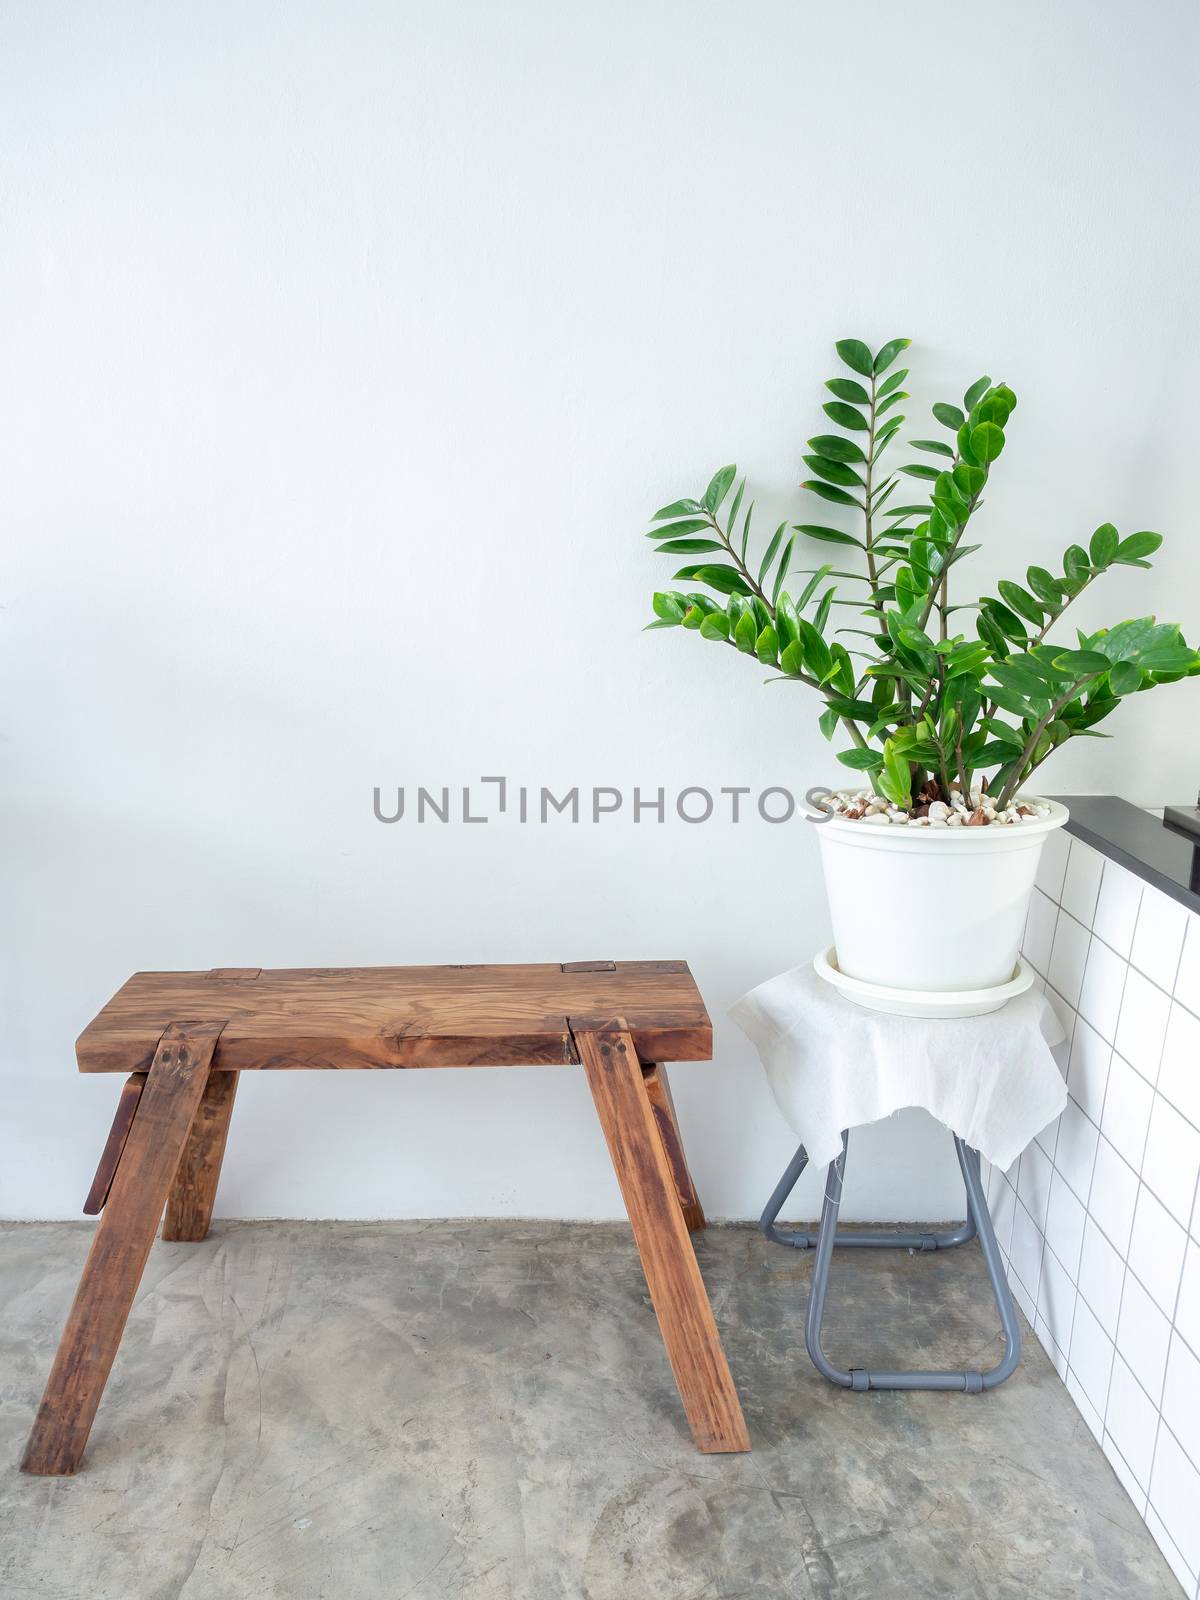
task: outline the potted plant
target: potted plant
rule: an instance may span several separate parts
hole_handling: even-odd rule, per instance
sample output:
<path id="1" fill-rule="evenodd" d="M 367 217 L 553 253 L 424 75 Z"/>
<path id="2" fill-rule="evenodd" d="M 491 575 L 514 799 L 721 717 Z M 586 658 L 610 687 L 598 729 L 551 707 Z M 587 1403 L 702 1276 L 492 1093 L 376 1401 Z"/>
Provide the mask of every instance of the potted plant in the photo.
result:
<path id="1" fill-rule="evenodd" d="M 1162 538 L 1155 532 L 1121 535 L 1110 522 L 1065 551 L 1059 573 L 1038 565 L 975 602 L 958 599 L 957 568 L 979 545 L 968 542 L 1017 402 L 1013 390 L 984 376 L 967 388 L 961 404 L 935 403 L 936 436 L 909 441 L 923 457 L 893 469 L 884 459 L 896 454 L 907 370 L 895 366 L 910 340 L 892 339 L 876 352 L 850 338 L 835 345 L 848 374 L 828 380 L 824 410 L 836 430 L 809 439 L 803 490 L 824 502 L 838 520 L 781 523 L 752 555 L 752 507 L 733 465 L 718 470 L 700 498 L 682 498 L 656 512 L 651 537 L 665 555 L 689 558 L 674 579 L 689 586 L 655 593 L 653 628 L 683 627 L 774 670 L 769 680 L 802 684 L 820 696 L 819 724 L 826 738 L 846 737 L 836 757 L 855 776 L 827 791 L 828 818 L 818 832 L 840 970 L 854 978 L 907 991 L 986 990 L 1011 980 L 1040 852 L 1048 832 L 1066 822 L 1066 810 L 1025 788 L 1051 754 L 1071 737 L 1105 737 L 1097 728 L 1126 698 L 1200 671 L 1200 654 L 1186 645 L 1177 625 L 1142 616 L 1065 642 L 1058 624 L 1077 597 L 1112 568 L 1147 567 Z M 799 567 L 812 542 L 838 547 L 851 564 Z"/>

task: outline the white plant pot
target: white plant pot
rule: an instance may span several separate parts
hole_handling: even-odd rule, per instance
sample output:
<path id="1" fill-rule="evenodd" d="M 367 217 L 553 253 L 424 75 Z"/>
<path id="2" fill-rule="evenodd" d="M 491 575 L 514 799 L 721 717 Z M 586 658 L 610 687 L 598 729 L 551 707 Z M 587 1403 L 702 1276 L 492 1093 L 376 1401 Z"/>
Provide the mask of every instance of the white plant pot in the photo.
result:
<path id="1" fill-rule="evenodd" d="M 1039 801 L 1052 807 L 1050 816 L 1021 824 L 930 829 L 903 825 L 877 826 L 835 817 L 816 826 L 839 969 L 849 977 L 903 991 L 979 991 L 1010 982 L 1013 977 L 1035 877 L 1046 836 L 1067 822 L 1068 810 L 1056 802 Z"/>

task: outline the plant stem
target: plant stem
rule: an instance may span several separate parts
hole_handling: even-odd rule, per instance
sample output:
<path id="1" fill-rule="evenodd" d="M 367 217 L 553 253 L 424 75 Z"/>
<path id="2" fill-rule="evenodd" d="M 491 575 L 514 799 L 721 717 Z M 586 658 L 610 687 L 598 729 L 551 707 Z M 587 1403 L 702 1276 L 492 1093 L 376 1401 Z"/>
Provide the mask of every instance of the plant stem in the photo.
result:
<path id="1" fill-rule="evenodd" d="M 1043 733 L 1061 709 L 1079 694 L 1081 690 L 1103 674 L 1092 673 L 1074 683 L 1063 695 L 1053 702 L 1034 728 L 1025 745 L 997 802 L 997 809 L 1002 810 L 1008 805 L 1022 782 L 1041 762 L 1031 762 Z"/>
<path id="2" fill-rule="evenodd" d="M 1043 643 L 1050 628 L 1058 622 L 1068 608 L 1100 574 L 1093 571 L 1075 595 L 1068 596 L 1058 611 L 1044 622 L 1035 637 L 1026 643 L 1025 654 Z M 983 716 L 990 719 L 995 717 L 997 704 L 993 701 L 984 709 Z"/>
<path id="3" fill-rule="evenodd" d="M 714 514 L 706 513 L 709 522 L 740 573 L 755 594 L 765 605 L 773 621 L 775 620 L 775 608 L 768 599 L 764 591 L 734 548 L 729 536 L 720 526 Z"/>
<path id="4" fill-rule="evenodd" d="M 876 426 L 876 378 L 872 372 L 868 416 L 868 442 L 864 489 L 864 539 L 868 579 L 871 590 L 871 605 L 882 621 L 884 617 L 884 606 L 878 594 L 879 577 L 872 545 L 872 514 L 873 478 Z"/>

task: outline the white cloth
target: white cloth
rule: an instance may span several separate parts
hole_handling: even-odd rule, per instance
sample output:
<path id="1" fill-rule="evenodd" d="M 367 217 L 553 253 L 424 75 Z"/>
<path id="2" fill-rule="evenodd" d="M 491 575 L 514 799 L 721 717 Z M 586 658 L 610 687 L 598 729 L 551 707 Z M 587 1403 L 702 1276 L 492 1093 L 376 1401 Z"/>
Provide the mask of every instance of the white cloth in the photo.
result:
<path id="1" fill-rule="evenodd" d="M 1047 998 L 1031 989 L 989 1015 L 956 1019 L 924 1019 L 868 1011 L 848 1000 L 806 965 L 766 981 L 736 1002 L 729 1013 L 757 1047 L 779 1109 L 816 1166 L 826 1164 L 840 1152 L 842 1130 L 877 1121 L 907 1107 L 921 1106 L 994 1164 L 1006 1170 L 1034 1136 L 1065 1109 L 1066 1085 L 1051 1052 L 1066 1036 Z"/>

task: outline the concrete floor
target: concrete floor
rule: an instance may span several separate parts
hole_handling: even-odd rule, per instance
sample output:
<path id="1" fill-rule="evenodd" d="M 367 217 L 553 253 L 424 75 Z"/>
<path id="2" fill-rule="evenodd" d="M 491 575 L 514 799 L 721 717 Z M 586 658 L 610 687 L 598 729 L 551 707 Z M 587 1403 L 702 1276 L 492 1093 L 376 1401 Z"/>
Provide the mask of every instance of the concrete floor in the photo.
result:
<path id="1" fill-rule="evenodd" d="M 1011 1600 L 1178 1596 L 1179 1589 L 1035 1339 L 1011 1383 L 989 1396 L 848 1394 L 820 1381 L 803 1354 L 802 1321 L 810 1257 L 769 1245 L 750 1226 L 711 1228 L 697 1246 L 756 1448 L 746 1457 L 702 1457 L 691 1448 L 627 1229 L 616 1225 L 219 1223 L 203 1245 L 156 1244 L 81 1472 L 74 1480 L 27 1479 L 15 1467 L 88 1244 L 90 1227 L 73 1224 L 8 1225 L 0 1230 L 0 1589 L 3 1600 L 431 1600 L 458 1595 L 500 1600 L 778 1600 L 802 1597 Z M 835 1360 L 992 1363 L 999 1350 L 983 1265 L 974 1246 L 940 1256 L 847 1252 L 836 1258 L 826 1345 Z"/>

